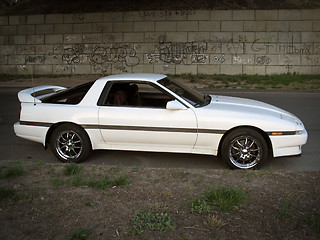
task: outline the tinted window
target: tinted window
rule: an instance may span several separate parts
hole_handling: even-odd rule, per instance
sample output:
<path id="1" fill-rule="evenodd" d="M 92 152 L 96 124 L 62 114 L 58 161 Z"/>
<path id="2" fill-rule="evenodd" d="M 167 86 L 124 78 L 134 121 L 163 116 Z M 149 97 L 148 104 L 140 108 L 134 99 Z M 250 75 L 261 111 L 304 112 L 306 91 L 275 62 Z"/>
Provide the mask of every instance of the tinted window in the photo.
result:
<path id="1" fill-rule="evenodd" d="M 73 88 L 72 88 L 59 92 L 44 99 L 42 99 L 42 102 L 47 103 L 69 104 L 79 104 L 86 94 L 93 84 L 95 82 L 88 82 L 90 83 L 86 83 Z"/>
<path id="2" fill-rule="evenodd" d="M 163 91 L 163 90 L 152 84 L 143 82 L 133 82 L 128 81 L 124 82 L 114 82 L 111 87 L 108 93 L 106 100 L 102 105 L 115 106 L 123 106 L 142 107 L 165 108 L 168 101 L 173 100 L 173 97 Z"/>

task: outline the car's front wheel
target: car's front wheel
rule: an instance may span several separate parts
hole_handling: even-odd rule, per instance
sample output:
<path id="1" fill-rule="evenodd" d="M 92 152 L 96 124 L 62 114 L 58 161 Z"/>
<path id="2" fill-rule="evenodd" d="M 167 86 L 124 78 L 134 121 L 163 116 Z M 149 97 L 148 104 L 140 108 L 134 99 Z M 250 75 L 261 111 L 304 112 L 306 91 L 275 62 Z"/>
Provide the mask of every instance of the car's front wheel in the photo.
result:
<path id="1" fill-rule="evenodd" d="M 231 169 L 249 169 L 257 167 L 264 161 L 268 158 L 268 147 L 266 141 L 260 133 L 253 129 L 247 128 L 238 129 L 231 132 L 226 136 L 222 144 L 221 151 L 221 157 Z"/>
<path id="2" fill-rule="evenodd" d="M 63 162 L 81 162 L 87 158 L 91 151 L 91 146 L 89 138 L 85 131 L 81 127 L 71 124 L 63 124 L 55 129 L 51 135 L 50 144 L 52 151 L 56 158 Z"/>

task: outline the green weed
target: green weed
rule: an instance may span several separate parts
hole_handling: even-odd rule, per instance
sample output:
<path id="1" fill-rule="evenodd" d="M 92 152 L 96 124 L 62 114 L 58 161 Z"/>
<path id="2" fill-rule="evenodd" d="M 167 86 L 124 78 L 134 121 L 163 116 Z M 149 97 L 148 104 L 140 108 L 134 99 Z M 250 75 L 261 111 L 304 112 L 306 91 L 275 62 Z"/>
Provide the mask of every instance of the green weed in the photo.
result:
<path id="1" fill-rule="evenodd" d="M 64 180 L 60 178 L 56 177 L 51 179 L 51 182 L 55 187 L 59 187 L 63 185 L 64 184 Z"/>
<path id="2" fill-rule="evenodd" d="M 81 187 L 87 185 L 86 181 L 84 180 L 83 175 L 79 173 L 79 174 L 74 175 L 73 178 L 70 179 L 70 185 L 74 187 Z"/>
<path id="3" fill-rule="evenodd" d="M 188 182 L 188 176 L 191 175 L 187 172 L 182 171 L 177 173 L 176 174 L 175 172 L 174 177 L 179 178 L 183 181 L 186 182 Z"/>
<path id="4" fill-rule="evenodd" d="M 306 223 L 310 226 L 318 233 L 320 233 L 320 216 L 315 214 L 316 213 L 311 213 L 313 214 L 309 214 L 306 218 Z"/>
<path id="5" fill-rule="evenodd" d="M 141 235 L 145 231 L 148 229 L 154 231 L 164 231 L 173 230 L 176 228 L 176 224 L 168 213 L 154 213 L 147 211 L 140 211 L 136 212 L 132 220 L 134 225 L 134 229 L 128 232 L 127 231 L 127 235 L 132 236 Z"/>
<path id="6" fill-rule="evenodd" d="M 219 209 L 223 211 L 228 211 L 233 210 L 235 206 L 238 206 L 245 201 L 246 197 L 245 193 L 240 189 L 236 189 L 228 187 L 225 187 L 216 189 L 215 188 L 207 189 L 204 194 L 204 199 L 209 203 L 215 206 Z"/>
<path id="7" fill-rule="evenodd" d="M 207 220 L 204 221 L 204 225 L 209 228 L 217 228 L 224 225 L 223 221 L 218 219 L 216 216 L 212 215 L 213 216 L 209 216 L 208 215 Z"/>
<path id="8" fill-rule="evenodd" d="M 25 174 L 25 170 L 24 170 L 23 166 L 19 165 L 17 166 L 4 167 L 3 173 L 1 174 L 1 178 L 6 178 L 19 177 Z"/>
<path id="9" fill-rule="evenodd" d="M 64 171 L 64 174 L 68 176 L 73 175 L 79 174 L 82 170 L 81 166 L 75 163 L 70 163 L 66 164 Z"/>
<path id="10" fill-rule="evenodd" d="M 80 229 L 76 229 L 76 231 L 72 234 L 68 236 L 68 239 L 73 240 L 83 240 L 87 239 L 89 235 L 89 231 L 88 230 L 79 228 Z"/>
<path id="11" fill-rule="evenodd" d="M 111 183 L 112 186 L 125 186 L 129 184 L 127 178 L 127 176 L 126 175 L 122 175 L 112 180 Z"/>
<path id="12" fill-rule="evenodd" d="M 285 201 L 281 206 L 281 207 L 277 212 L 277 216 L 280 218 L 285 219 L 289 219 L 293 218 L 294 214 L 294 211 L 287 201 Z"/>
<path id="13" fill-rule="evenodd" d="M 11 199 L 14 199 L 16 195 L 14 190 L 10 190 L 0 187 L 0 202 L 4 202 Z"/>
<path id="14" fill-rule="evenodd" d="M 193 200 L 190 205 L 191 205 L 191 212 L 196 212 L 200 214 L 205 213 L 207 213 L 211 211 L 211 207 L 210 206 L 206 201 L 202 199 L 197 198 Z"/>
<path id="15" fill-rule="evenodd" d="M 85 201 L 85 206 L 92 207 L 96 206 L 95 205 L 95 203 L 91 201 L 87 201 L 86 203 Z"/>
<path id="16" fill-rule="evenodd" d="M 128 185 L 127 177 L 126 175 L 122 175 L 117 178 L 113 179 L 106 178 L 108 177 L 97 179 L 92 179 L 86 182 L 85 184 L 91 188 L 102 189 L 102 190 L 107 188 L 117 186 L 123 186 Z"/>

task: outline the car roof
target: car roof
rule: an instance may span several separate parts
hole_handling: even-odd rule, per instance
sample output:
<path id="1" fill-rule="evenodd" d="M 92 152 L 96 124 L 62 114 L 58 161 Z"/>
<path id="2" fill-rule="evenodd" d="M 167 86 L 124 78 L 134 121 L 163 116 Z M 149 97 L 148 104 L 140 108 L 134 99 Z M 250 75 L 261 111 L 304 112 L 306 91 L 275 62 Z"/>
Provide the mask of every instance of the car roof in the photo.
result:
<path id="1" fill-rule="evenodd" d="M 159 80 L 167 77 L 166 75 L 160 74 L 141 73 L 132 73 L 130 74 L 119 74 L 106 76 L 97 80 L 98 81 L 103 81 L 108 80 L 106 81 L 113 80 L 122 81 L 131 80 L 136 81 L 143 80 L 147 80 L 153 82 L 155 82 Z"/>

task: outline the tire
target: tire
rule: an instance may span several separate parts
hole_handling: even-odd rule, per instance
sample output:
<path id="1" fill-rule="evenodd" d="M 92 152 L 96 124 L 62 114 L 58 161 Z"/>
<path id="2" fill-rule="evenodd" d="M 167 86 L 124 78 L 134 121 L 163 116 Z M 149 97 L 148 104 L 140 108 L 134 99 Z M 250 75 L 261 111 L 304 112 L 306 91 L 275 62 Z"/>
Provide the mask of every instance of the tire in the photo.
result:
<path id="1" fill-rule="evenodd" d="M 260 133 L 252 129 L 246 128 L 238 129 L 231 132 L 226 136 L 222 144 L 221 149 L 221 157 L 224 162 L 232 169 L 249 169 L 256 168 L 261 165 L 261 163 L 268 159 L 268 146 L 266 141 Z"/>
<path id="2" fill-rule="evenodd" d="M 61 161 L 67 163 L 72 162 L 77 163 L 85 160 L 89 155 L 91 151 L 91 144 L 89 138 L 87 134 L 81 127 L 71 124 L 63 124 L 55 129 L 52 134 L 50 139 L 50 143 L 51 149 L 56 158 Z"/>

